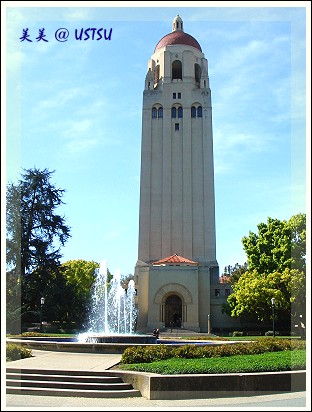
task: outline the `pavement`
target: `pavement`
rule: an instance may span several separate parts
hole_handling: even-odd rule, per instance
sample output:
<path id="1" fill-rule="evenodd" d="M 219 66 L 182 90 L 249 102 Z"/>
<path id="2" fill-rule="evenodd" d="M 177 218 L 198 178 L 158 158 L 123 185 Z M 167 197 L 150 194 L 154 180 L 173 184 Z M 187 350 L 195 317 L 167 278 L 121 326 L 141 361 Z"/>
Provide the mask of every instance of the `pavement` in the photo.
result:
<path id="1" fill-rule="evenodd" d="M 74 408 L 73 410 L 102 410 L 146 410 L 158 408 L 165 410 L 193 410 L 199 408 L 203 410 L 214 410 L 214 408 L 225 410 L 240 410 L 244 408 L 284 408 L 300 408 L 297 410 L 304 410 L 311 411 L 311 400 L 306 398 L 306 391 L 268 395 L 248 396 L 225 398 L 198 399 L 150 400 L 143 398 L 93 398 L 63 397 L 28 395 L 18 395 L 8 394 L 1 397 L 1 411 L 10 410 L 14 411 L 21 410 L 64 410 L 64 408 Z M 102 371 L 118 364 L 121 358 L 121 354 L 76 353 L 32 350 L 33 357 L 14 361 L 6 362 L 6 366 L 17 368 L 39 369 L 79 370 Z"/>
<path id="2" fill-rule="evenodd" d="M 34 369 L 42 369 L 51 370 L 55 369 L 62 370 L 77 370 L 100 371 L 106 370 L 119 363 L 121 359 L 121 354 L 86 353 L 75 353 L 69 352 L 36 350 L 32 349 L 32 357 L 9 362 L 5 363 L 7 367 Z"/>

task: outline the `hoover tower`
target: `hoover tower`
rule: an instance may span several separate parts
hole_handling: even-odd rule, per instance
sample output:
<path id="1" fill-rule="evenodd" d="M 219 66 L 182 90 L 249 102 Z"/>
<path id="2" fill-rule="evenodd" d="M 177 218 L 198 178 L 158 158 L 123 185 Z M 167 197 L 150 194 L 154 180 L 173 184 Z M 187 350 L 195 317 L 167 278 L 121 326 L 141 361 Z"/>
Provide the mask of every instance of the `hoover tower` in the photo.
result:
<path id="1" fill-rule="evenodd" d="M 137 287 L 138 311 L 138 328 L 145 330 L 152 327 L 163 327 L 175 324 L 199 331 L 207 331 L 207 316 L 210 312 L 210 282 L 218 278 L 218 264 L 216 258 L 215 208 L 212 118 L 211 94 L 208 73 L 208 64 L 200 45 L 196 39 L 184 31 L 182 18 L 177 15 L 172 22 L 172 31 L 159 40 L 149 61 L 143 96 L 140 193 L 138 259 L 135 270 L 135 280 Z"/>

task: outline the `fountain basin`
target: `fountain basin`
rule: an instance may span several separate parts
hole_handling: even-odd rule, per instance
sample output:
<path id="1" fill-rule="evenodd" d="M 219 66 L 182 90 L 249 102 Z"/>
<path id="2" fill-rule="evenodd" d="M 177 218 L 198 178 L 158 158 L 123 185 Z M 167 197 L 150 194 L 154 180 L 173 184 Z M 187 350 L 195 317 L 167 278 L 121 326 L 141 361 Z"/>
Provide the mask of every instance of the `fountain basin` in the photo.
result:
<path id="1" fill-rule="evenodd" d="M 124 334 L 107 335 L 95 334 L 88 334 L 85 340 L 86 343 L 116 343 L 139 344 L 157 344 L 157 338 L 153 336 L 149 335 Z"/>

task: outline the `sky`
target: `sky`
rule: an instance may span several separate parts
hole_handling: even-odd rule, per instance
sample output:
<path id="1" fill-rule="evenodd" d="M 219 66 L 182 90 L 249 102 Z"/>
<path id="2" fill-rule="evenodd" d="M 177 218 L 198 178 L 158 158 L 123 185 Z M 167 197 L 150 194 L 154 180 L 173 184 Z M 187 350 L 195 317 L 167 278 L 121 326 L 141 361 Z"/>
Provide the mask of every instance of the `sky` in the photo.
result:
<path id="1" fill-rule="evenodd" d="M 308 213 L 309 166 L 310 124 L 306 114 L 310 112 L 310 67 L 306 63 L 310 47 L 306 40 L 306 28 L 310 39 L 310 2 L 158 2 L 159 8 L 151 7 L 152 2 L 65 2 L 5 2 L 5 76 L 5 139 L 1 138 L 2 152 L 2 191 L 7 182 L 17 182 L 24 169 L 36 168 L 54 171 L 50 181 L 58 188 L 65 189 L 62 206 L 55 212 L 64 215 L 72 236 L 61 250 L 63 255 L 62 262 L 79 259 L 100 262 L 105 259 L 112 274 L 118 269 L 124 275 L 133 274 L 138 255 L 140 176 L 143 89 L 149 60 L 158 41 L 172 30 L 172 21 L 177 14 L 183 18 L 184 31 L 197 39 L 207 60 L 212 100 L 216 223 L 216 252 L 221 274 L 225 266 L 245 263 L 247 259 L 241 240 L 269 217 L 285 220 L 298 213 Z M 94 39 L 79 40 L 79 32 L 88 28 L 101 29 L 102 38 L 95 33 Z"/>

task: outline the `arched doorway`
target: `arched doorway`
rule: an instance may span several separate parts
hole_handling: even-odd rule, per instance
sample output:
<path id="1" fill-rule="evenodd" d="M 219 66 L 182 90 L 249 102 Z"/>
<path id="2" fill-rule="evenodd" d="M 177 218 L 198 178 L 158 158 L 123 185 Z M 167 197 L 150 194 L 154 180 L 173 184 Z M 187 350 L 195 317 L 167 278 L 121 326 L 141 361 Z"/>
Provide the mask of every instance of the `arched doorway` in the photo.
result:
<path id="1" fill-rule="evenodd" d="M 170 295 L 165 301 L 165 327 L 181 327 L 182 317 L 182 301 L 180 297 L 176 295 Z"/>

